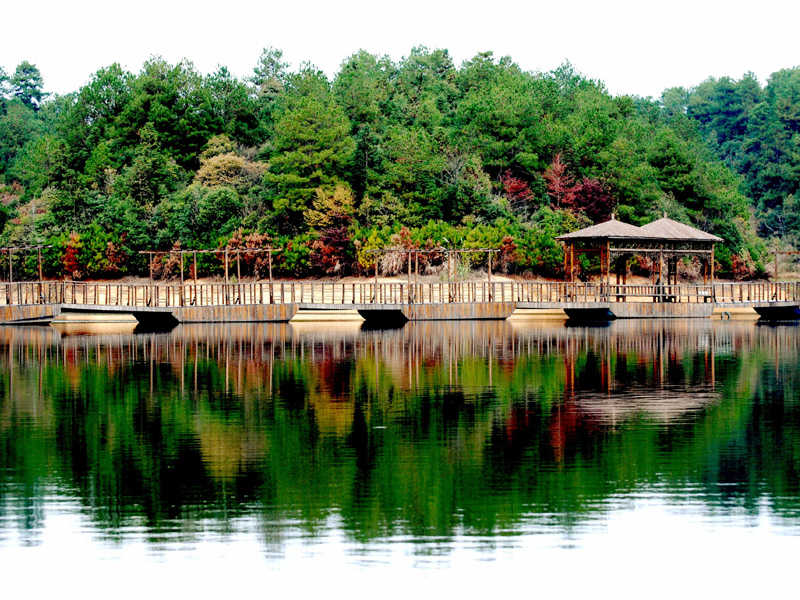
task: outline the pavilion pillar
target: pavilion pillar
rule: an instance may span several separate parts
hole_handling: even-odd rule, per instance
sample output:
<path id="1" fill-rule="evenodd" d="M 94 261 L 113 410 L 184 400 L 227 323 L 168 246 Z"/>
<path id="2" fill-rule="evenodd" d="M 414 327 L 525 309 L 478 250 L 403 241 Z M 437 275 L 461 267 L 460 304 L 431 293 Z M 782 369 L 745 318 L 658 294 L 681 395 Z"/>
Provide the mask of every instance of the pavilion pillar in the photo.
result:
<path id="1" fill-rule="evenodd" d="M 574 282 L 575 278 L 575 263 L 574 246 L 574 242 L 570 246 L 570 282 Z"/>
<path id="2" fill-rule="evenodd" d="M 714 254 L 715 246 L 712 242 L 711 253 L 710 276 L 711 283 L 712 289 L 712 299 L 714 296 L 713 289 L 715 276 L 714 278 Z"/>

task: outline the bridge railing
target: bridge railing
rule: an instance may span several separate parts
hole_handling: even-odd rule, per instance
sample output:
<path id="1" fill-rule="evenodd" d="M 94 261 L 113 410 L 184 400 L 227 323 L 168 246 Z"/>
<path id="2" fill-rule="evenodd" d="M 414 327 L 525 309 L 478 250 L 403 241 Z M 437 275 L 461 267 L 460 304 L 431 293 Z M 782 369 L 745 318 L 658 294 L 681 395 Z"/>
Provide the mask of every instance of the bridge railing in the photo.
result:
<path id="1" fill-rule="evenodd" d="M 0 284 L 0 304 L 30 304 L 53 303 L 87 306 L 160 307 L 212 306 L 244 304 L 284 304 L 293 303 L 329 305 L 390 304 L 468 302 L 509 302 L 518 299 L 520 295 L 515 282 L 490 282 L 427 283 L 422 284 L 356 282 L 350 283 L 328 282 L 260 282 L 184 284 L 135 284 L 67 281 L 61 282 L 48 281 L 44 282 L 21 282 Z"/>
<path id="2" fill-rule="evenodd" d="M 17 304 L 54 304 L 133 307 L 175 307 L 250 304 L 358 305 L 375 304 L 419 304 L 465 302 L 516 302 L 539 303 L 618 302 L 626 301 L 696 303 L 704 302 L 747 303 L 773 301 L 800 301 L 800 282 L 717 283 L 713 285 L 680 284 L 676 285 L 621 285 L 590 282 L 489 282 L 423 283 L 419 284 L 359 282 L 254 282 L 186 284 L 137 284 L 63 281 L 0 283 L 0 305 Z"/>

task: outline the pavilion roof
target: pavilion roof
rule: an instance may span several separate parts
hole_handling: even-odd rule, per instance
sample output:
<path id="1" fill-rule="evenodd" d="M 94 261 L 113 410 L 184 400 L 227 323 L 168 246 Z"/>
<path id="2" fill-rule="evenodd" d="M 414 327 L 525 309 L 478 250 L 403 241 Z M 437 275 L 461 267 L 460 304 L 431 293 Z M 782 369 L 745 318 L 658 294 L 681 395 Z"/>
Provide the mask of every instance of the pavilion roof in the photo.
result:
<path id="1" fill-rule="evenodd" d="M 660 236 L 654 234 L 644 230 L 639 227 L 616 220 L 613 217 L 608 221 L 585 228 L 581 230 L 558 236 L 556 240 L 566 240 L 575 241 L 599 239 L 647 240 L 647 241 L 660 239 Z"/>
<path id="2" fill-rule="evenodd" d="M 640 229 L 654 235 L 659 238 L 672 241 L 693 241 L 716 242 L 723 242 L 721 238 L 690 226 L 665 217 L 658 220 L 642 226 Z"/>

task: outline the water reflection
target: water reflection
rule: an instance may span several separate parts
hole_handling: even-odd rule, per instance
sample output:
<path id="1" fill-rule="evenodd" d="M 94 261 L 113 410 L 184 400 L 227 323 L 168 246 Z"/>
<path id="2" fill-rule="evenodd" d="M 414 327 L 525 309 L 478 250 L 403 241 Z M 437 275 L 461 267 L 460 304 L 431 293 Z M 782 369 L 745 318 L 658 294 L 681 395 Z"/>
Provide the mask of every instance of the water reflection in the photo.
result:
<path id="1" fill-rule="evenodd" d="M 452 552 L 457 544 L 496 551 L 523 536 L 558 534 L 568 547 L 598 524 L 653 495 L 704 516 L 757 520 L 766 509 L 790 532 L 798 526 L 800 455 L 797 374 L 799 333 L 796 327 L 759 327 L 750 322 L 685 321 L 621 321 L 600 329 L 532 321 L 410 324 L 398 330 L 365 330 L 357 323 L 182 325 L 170 333 L 67 335 L 51 328 L 1 328 L 0 340 L 0 546 L 39 545 L 47 514 L 65 502 L 91 526 L 92 534 L 111 547 L 138 541 L 158 552 L 193 546 L 209 536 L 231 542 L 255 531 L 268 556 L 285 554 L 288 543 L 321 541 L 341 532 L 358 556 L 373 557 L 387 550 L 382 541 L 403 542 L 420 556 Z"/>

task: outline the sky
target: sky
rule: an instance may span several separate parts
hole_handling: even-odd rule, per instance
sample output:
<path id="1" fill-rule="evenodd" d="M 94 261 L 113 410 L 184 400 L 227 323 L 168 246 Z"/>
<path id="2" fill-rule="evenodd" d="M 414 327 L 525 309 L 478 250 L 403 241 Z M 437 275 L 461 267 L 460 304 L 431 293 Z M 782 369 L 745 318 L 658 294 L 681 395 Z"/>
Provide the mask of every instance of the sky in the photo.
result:
<path id="1" fill-rule="evenodd" d="M 456 65 L 482 51 L 493 51 L 496 57 L 508 55 L 524 70 L 547 72 L 568 60 L 584 75 L 604 82 L 610 93 L 659 97 L 664 89 L 676 86 L 692 87 L 710 77 L 739 77 L 752 70 L 763 84 L 775 70 L 800 66 L 800 44 L 796 43 L 800 3 L 789 0 L 762 0 L 758 2 L 691 0 L 652 2 L 625 0 L 563 0 L 559 1 L 465 0 L 458 2 L 416 0 L 388 3 L 360 0 L 311 0 L 255 3 L 170 0 L 140 0 L 128 3 L 91 0 L 42 0 L 34 4 L 16 0 L 0 10 L 0 63 L 10 74 L 23 59 L 39 66 L 48 92 L 65 93 L 78 90 L 99 69 L 115 62 L 136 73 L 150 56 L 160 55 L 172 64 L 186 57 L 205 75 L 223 64 L 237 77 L 250 77 L 264 47 L 280 48 L 294 69 L 306 60 L 333 77 L 344 59 L 361 49 L 399 61 L 416 45 L 448 49 Z"/>

